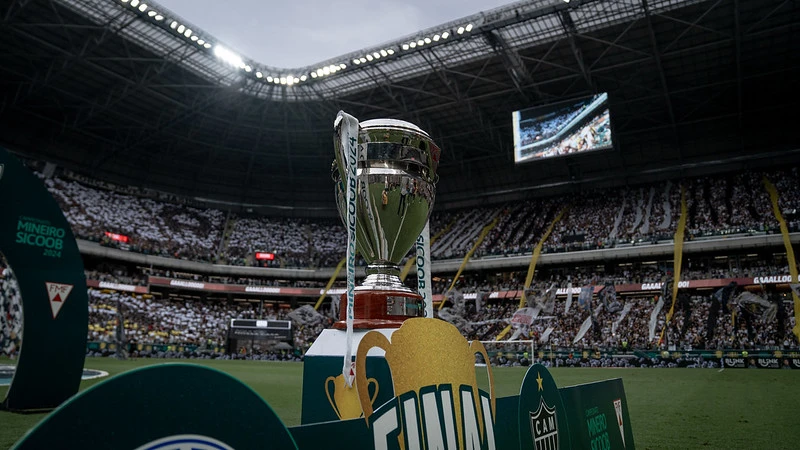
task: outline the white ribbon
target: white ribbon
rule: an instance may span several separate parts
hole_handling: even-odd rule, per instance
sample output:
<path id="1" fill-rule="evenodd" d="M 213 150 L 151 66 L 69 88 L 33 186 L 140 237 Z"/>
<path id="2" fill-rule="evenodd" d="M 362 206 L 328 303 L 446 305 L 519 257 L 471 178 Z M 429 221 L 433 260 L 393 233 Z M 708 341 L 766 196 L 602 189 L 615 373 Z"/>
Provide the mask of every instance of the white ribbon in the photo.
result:
<path id="1" fill-rule="evenodd" d="M 346 264 L 347 272 L 347 298 L 346 321 L 346 345 L 342 372 L 348 387 L 352 387 L 355 376 L 355 364 L 352 360 L 353 354 L 354 291 L 355 287 L 356 227 L 356 208 L 358 187 L 357 164 L 359 157 L 358 139 L 359 121 L 354 117 L 340 110 L 337 119 L 342 121 L 340 137 L 341 141 L 341 148 L 345 151 L 344 157 L 345 173 L 343 177 L 347 209 L 345 226 L 348 232 Z"/>
<path id="2" fill-rule="evenodd" d="M 423 299 L 424 317 L 429 318 L 433 318 L 433 311 L 431 278 L 430 243 L 430 235 L 429 222 L 427 222 L 422 232 L 417 240 L 416 249 L 416 260 L 417 270 L 418 290 Z"/>

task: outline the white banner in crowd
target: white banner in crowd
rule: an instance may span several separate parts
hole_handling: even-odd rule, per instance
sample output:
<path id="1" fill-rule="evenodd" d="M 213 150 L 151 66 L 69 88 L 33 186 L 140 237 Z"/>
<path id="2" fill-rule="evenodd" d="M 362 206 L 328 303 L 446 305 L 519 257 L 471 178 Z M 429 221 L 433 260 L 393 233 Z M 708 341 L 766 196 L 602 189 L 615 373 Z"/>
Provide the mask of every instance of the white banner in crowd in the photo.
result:
<path id="1" fill-rule="evenodd" d="M 592 317 L 590 314 L 583 323 L 580 328 L 578 333 L 573 341 L 573 345 L 580 341 L 585 335 L 592 326 Z"/>
<path id="2" fill-rule="evenodd" d="M 658 316 L 661 311 L 663 307 L 664 303 L 663 297 L 660 297 L 654 309 L 651 314 L 649 322 L 649 342 L 655 338 L 655 332 L 658 319 Z"/>
<path id="3" fill-rule="evenodd" d="M 627 315 L 631 309 L 632 305 L 632 303 L 626 303 L 617 320 L 614 321 L 612 325 L 612 334 L 616 334 L 616 331 L 619 325 L 624 319 Z"/>
<path id="4" fill-rule="evenodd" d="M 567 298 L 564 312 L 566 315 L 569 311 L 572 303 L 573 298 L 572 285 L 571 280 L 567 285 Z"/>

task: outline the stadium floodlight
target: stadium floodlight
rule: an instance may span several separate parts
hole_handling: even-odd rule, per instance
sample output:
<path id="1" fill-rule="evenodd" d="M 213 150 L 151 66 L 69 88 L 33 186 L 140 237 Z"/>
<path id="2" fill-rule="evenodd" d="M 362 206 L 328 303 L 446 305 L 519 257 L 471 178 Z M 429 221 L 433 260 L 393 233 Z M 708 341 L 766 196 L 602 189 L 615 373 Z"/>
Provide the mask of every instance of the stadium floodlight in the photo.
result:
<path id="1" fill-rule="evenodd" d="M 271 76 L 267 76 L 266 79 L 267 82 L 273 82 L 273 77 Z"/>
<path id="2" fill-rule="evenodd" d="M 462 26 L 457 29 L 457 32 L 459 35 L 464 33 L 465 29 L 463 26 Z"/>
<path id="3" fill-rule="evenodd" d="M 334 73 L 338 71 L 339 69 L 340 68 L 336 65 L 331 65 L 329 66 L 331 73 Z"/>
<path id="4" fill-rule="evenodd" d="M 360 64 L 360 60 L 358 59 L 353 59 L 353 61 L 352 62 L 357 65 Z"/>
<path id="5" fill-rule="evenodd" d="M 312 78 L 317 78 L 317 76 L 316 72 L 312 72 L 310 73 Z"/>
<path id="6" fill-rule="evenodd" d="M 150 17 L 154 17 L 157 13 L 158 14 L 155 10 L 150 10 L 148 13 L 149 18 Z"/>
<path id="7" fill-rule="evenodd" d="M 129 0 L 119 0 L 123 3 L 128 3 Z"/>
<path id="8" fill-rule="evenodd" d="M 346 64 L 342 63 L 339 66 L 340 69 L 343 70 L 347 67 Z"/>
<path id="9" fill-rule="evenodd" d="M 403 50 L 409 50 L 409 45 L 407 44 L 403 44 L 402 47 Z"/>
<path id="10" fill-rule="evenodd" d="M 330 73 L 330 68 L 328 67 L 324 67 L 322 70 L 324 75 L 329 75 Z"/>
<path id="11" fill-rule="evenodd" d="M 375 58 L 371 57 L 373 56 L 368 54 L 367 53 L 366 58 L 369 61 L 371 61 Z"/>
<path id="12" fill-rule="evenodd" d="M 245 65 L 241 57 L 228 49 L 217 44 L 214 48 L 214 54 L 225 62 L 236 67 L 241 67 Z"/>
<path id="13" fill-rule="evenodd" d="M 293 79 L 294 84 L 298 84 L 300 81 L 300 79 L 295 77 Z"/>
<path id="14" fill-rule="evenodd" d="M 183 25 L 179 25 L 177 29 L 177 32 L 182 34 L 186 29 L 187 28 Z"/>
<path id="15" fill-rule="evenodd" d="M 255 75 L 256 75 L 257 78 L 261 79 L 263 77 L 263 73 L 259 71 L 257 71 Z"/>
<path id="16" fill-rule="evenodd" d="M 415 48 L 417 44 L 415 43 L 417 42 L 410 42 L 409 45 L 409 47 L 413 49 L 414 48 Z"/>
<path id="17" fill-rule="evenodd" d="M 441 38 L 439 34 L 435 34 L 433 37 L 433 41 L 434 41 L 438 42 L 440 39 Z"/>
<path id="18" fill-rule="evenodd" d="M 281 77 L 279 78 L 280 84 L 285 85 L 287 82 L 287 78 L 285 77 Z"/>
<path id="19" fill-rule="evenodd" d="M 290 77 L 287 77 L 287 83 L 285 83 L 289 86 L 292 86 L 294 83 L 294 78 L 292 76 L 288 76 Z"/>
<path id="20" fill-rule="evenodd" d="M 139 5 L 140 1 L 138 0 L 131 0 L 130 5 L 135 8 L 136 7 Z"/>
<path id="21" fill-rule="evenodd" d="M 385 56 L 384 57 L 388 56 L 388 54 L 386 50 L 385 49 L 381 49 L 380 52 L 381 56 Z"/>
<path id="22" fill-rule="evenodd" d="M 205 42 L 203 39 L 198 39 L 197 42 L 197 44 L 202 46 L 203 44 L 204 46 Z"/>
<path id="23" fill-rule="evenodd" d="M 252 71 L 252 67 L 249 65 L 245 65 L 244 68 L 245 72 L 249 72 L 248 73 Z"/>
<path id="24" fill-rule="evenodd" d="M 192 35 L 191 38 L 192 41 L 195 42 L 199 39 L 197 35 Z"/>
<path id="25" fill-rule="evenodd" d="M 141 3 L 138 8 L 140 12 L 142 12 L 146 11 L 148 7 L 147 4 L 143 3 Z"/>
<path id="26" fill-rule="evenodd" d="M 324 70 L 325 69 L 319 68 L 316 72 L 317 76 L 323 77 L 321 76 L 325 75 Z"/>
<path id="27" fill-rule="evenodd" d="M 366 63 L 367 61 L 367 59 L 363 57 L 359 58 L 359 59 L 361 63 Z"/>
<path id="28" fill-rule="evenodd" d="M 425 43 L 425 41 L 421 39 L 417 41 L 417 45 L 419 46 L 423 46 Z"/>
<path id="29" fill-rule="evenodd" d="M 208 49 L 211 48 L 211 44 L 207 42 L 204 45 L 203 43 L 204 48 Z"/>
<path id="30" fill-rule="evenodd" d="M 188 38 L 189 37 L 192 35 L 192 30 L 190 29 L 186 29 L 184 33 L 184 36 Z"/>
<path id="31" fill-rule="evenodd" d="M 155 16 L 155 20 L 157 21 L 161 21 L 165 18 L 163 17 L 165 16 L 158 14 Z"/>
<path id="32" fill-rule="evenodd" d="M 273 79 L 274 84 L 280 84 L 280 82 L 279 77 L 278 79 L 277 77 Z"/>
<path id="33" fill-rule="evenodd" d="M 394 50 L 392 49 L 388 49 L 387 52 L 389 55 L 393 55 L 394 54 Z"/>
<path id="34" fill-rule="evenodd" d="M 300 81 L 304 81 L 303 82 L 307 80 L 307 76 L 306 75 L 302 75 L 300 78 Z"/>
<path id="35" fill-rule="evenodd" d="M 449 32 L 446 31 L 442 33 L 442 37 L 443 39 L 447 39 L 449 36 Z"/>
<path id="36" fill-rule="evenodd" d="M 473 24 L 471 23 L 467 25 L 466 25 L 465 29 L 468 33 L 469 32 L 473 29 Z"/>
<path id="37" fill-rule="evenodd" d="M 170 28 L 172 29 L 176 29 L 179 24 L 178 23 L 178 22 L 173 20 L 170 24 Z"/>

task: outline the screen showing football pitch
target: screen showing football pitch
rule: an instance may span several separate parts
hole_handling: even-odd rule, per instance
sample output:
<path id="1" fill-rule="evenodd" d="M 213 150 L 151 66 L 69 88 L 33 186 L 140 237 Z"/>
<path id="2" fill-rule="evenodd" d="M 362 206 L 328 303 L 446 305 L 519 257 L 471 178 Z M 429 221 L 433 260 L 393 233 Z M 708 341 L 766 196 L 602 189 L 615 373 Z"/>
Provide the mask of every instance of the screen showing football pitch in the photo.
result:
<path id="1" fill-rule="evenodd" d="M 553 157 L 608 149 L 612 148 L 612 135 L 607 92 L 591 96 L 512 112 L 514 139 L 515 162 L 528 162 Z"/>

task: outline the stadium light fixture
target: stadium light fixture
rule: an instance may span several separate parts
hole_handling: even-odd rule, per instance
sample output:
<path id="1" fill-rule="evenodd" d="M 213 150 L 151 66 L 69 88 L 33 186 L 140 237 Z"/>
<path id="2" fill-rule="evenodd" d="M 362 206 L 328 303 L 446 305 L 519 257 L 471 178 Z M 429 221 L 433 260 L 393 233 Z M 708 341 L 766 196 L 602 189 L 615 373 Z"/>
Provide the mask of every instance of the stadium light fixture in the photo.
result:
<path id="1" fill-rule="evenodd" d="M 273 82 L 273 77 L 271 76 L 267 76 L 266 79 L 267 82 Z"/>
<path id="2" fill-rule="evenodd" d="M 425 41 L 421 39 L 417 41 L 417 45 L 419 46 L 423 46 L 425 43 Z"/>
<path id="3" fill-rule="evenodd" d="M 368 54 L 366 56 L 367 61 L 371 61 L 375 58 L 373 58 L 372 55 Z"/>
<path id="4" fill-rule="evenodd" d="M 471 23 L 467 25 L 466 24 L 465 31 L 470 32 L 473 28 L 473 24 Z"/>
<path id="5" fill-rule="evenodd" d="M 138 0 L 131 0 L 130 5 L 135 8 L 136 7 L 139 5 L 140 1 Z"/>
<path id="6" fill-rule="evenodd" d="M 154 15 L 156 16 L 154 17 L 156 21 L 162 21 L 164 18 L 164 16 L 160 14 L 156 14 L 158 15 Z"/>
<path id="7" fill-rule="evenodd" d="M 394 50 L 392 49 L 388 49 L 387 52 L 389 55 L 393 55 L 394 54 Z"/>
<path id="8" fill-rule="evenodd" d="M 360 64 L 360 60 L 356 59 L 353 59 L 352 63 L 356 65 Z"/>
<path id="9" fill-rule="evenodd" d="M 273 79 L 273 83 L 277 85 L 277 84 L 281 84 L 280 83 L 279 77 L 278 79 L 277 77 Z"/>
<path id="10" fill-rule="evenodd" d="M 259 71 L 257 71 L 255 75 L 256 75 L 256 77 L 260 79 L 263 78 L 263 73 Z"/>
<path id="11" fill-rule="evenodd" d="M 367 59 L 363 57 L 359 58 L 359 59 L 361 63 L 366 63 L 367 61 Z"/>
<path id="12" fill-rule="evenodd" d="M 316 72 L 312 72 L 310 73 L 312 78 L 317 78 Z"/>
<path id="13" fill-rule="evenodd" d="M 373 55 L 373 56 L 375 59 L 379 59 L 381 56 L 382 55 L 378 52 L 374 52 Z"/>
<path id="14" fill-rule="evenodd" d="M 341 63 L 339 66 L 340 69 L 342 70 L 346 69 L 347 66 L 345 65 L 347 64 Z"/>
<path id="15" fill-rule="evenodd" d="M 323 74 L 325 75 L 329 75 L 330 73 L 330 69 L 327 67 L 326 67 L 322 69 Z"/>
<path id="16" fill-rule="evenodd" d="M 129 0 L 119 0 L 123 3 L 128 3 Z"/>
<path id="17" fill-rule="evenodd" d="M 300 82 L 301 81 L 303 82 L 307 80 L 307 76 L 306 75 L 302 75 L 300 78 Z"/>
<path id="18" fill-rule="evenodd" d="M 441 36 L 439 34 L 435 34 L 433 37 L 433 41 L 438 42 L 440 40 Z"/>
<path id="19" fill-rule="evenodd" d="M 192 35 L 190 39 L 194 42 L 195 42 L 199 39 L 197 35 Z"/>
<path id="20" fill-rule="evenodd" d="M 457 29 L 457 34 L 459 34 L 459 35 L 464 33 L 465 30 L 466 29 L 462 26 Z"/>
<path id="21" fill-rule="evenodd" d="M 183 25 L 179 25 L 177 29 L 177 32 L 183 34 L 186 29 L 187 28 Z"/>
<path id="22" fill-rule="evenodd" d="M 170 28 L 172 29 L 176 29 L 178 25 L 178 22 L 173 20 L 170 24 Z"/>
<path id="23" fill-rule="evenodd" d="M 245 72 L 250 73 L 252 71 L 252 67 L 249 65 L 245 65 L 244 68 Z"/>
<path id="24" fill-rule="evenodd" d="M 236 67 L 244 67 L 244 62 L 240 56 L 231 51 L 226 48 L 219 45 L 214 46 L 214 54 L 225 62 Z"/>
<path id="25" fill-rule="evenodd" d="M 424 40 L 425 45 L 426 44 L 430 44 L 432 42 L 431 39 L 426 37 Z"/>
<path id="26" fill-rule="evenodd" d="M 280 84 L 285 85 L 287 82 L 287 78 L 285 77 L 281 77 L 279 78 Z"/>
<path id="27" fill-rule="evenodd" d="M 413 49 L 414 48 L 415 48 L 417 44 L 415 43 L 417 42 L 410 42 L 409 45 L 409 47 Z"/>
<path id="28" fill-rule="evenodd" d="M 409 45 L 407 44 L 403 44 L 402 47 L 403 50 L 409 50 Z"/>
<path id="29" fill-rule="evenodd" d="M 381 56 L 385 56 L 384 57 L 388 56 L 388 52 L 384 49 L 381 49 L 380 52 Z"/>
<path id="30" fill-rule="evenodd" d="M 207 41 L 204 45 L 203 43 L 204 48 L 208 49 L 212 47 L 213 46 L 209 43 Z"/>
<path id="31" fill-rule="evenodd" d="M 138 8 L 139 11 L 141 12 L 145 12 L 147 10 L 148 6 L 147 4 L 143 3 L 141 3 Z"/>
<path id="32" fill-rule="evenodd" d="M 155 10 L 151 10 L 148 12 L 148 16 L 152 18 L 153 17 L 157 14 L 158 14 Z"/>
<path id="33" fill-rule="evenodd" d="M 203 44 L 204 46 L 205 42 L 203 39 L 198 39 L 197 42 L 197 44 L 202 46 Z"/>
<path id="34" fill-rule="evenodd" d="M 447 39 L 449 36 L 449 32 L 446 31 L 442 33 L 442 37 L 443 39 Z"/>
<path id="35" fill-rule="evenodd" d="M 192 30 L 190 29 L 186 29 L 184 33 L 184 36 L 188 38 L 189 37 L 192 35 Z"/>

